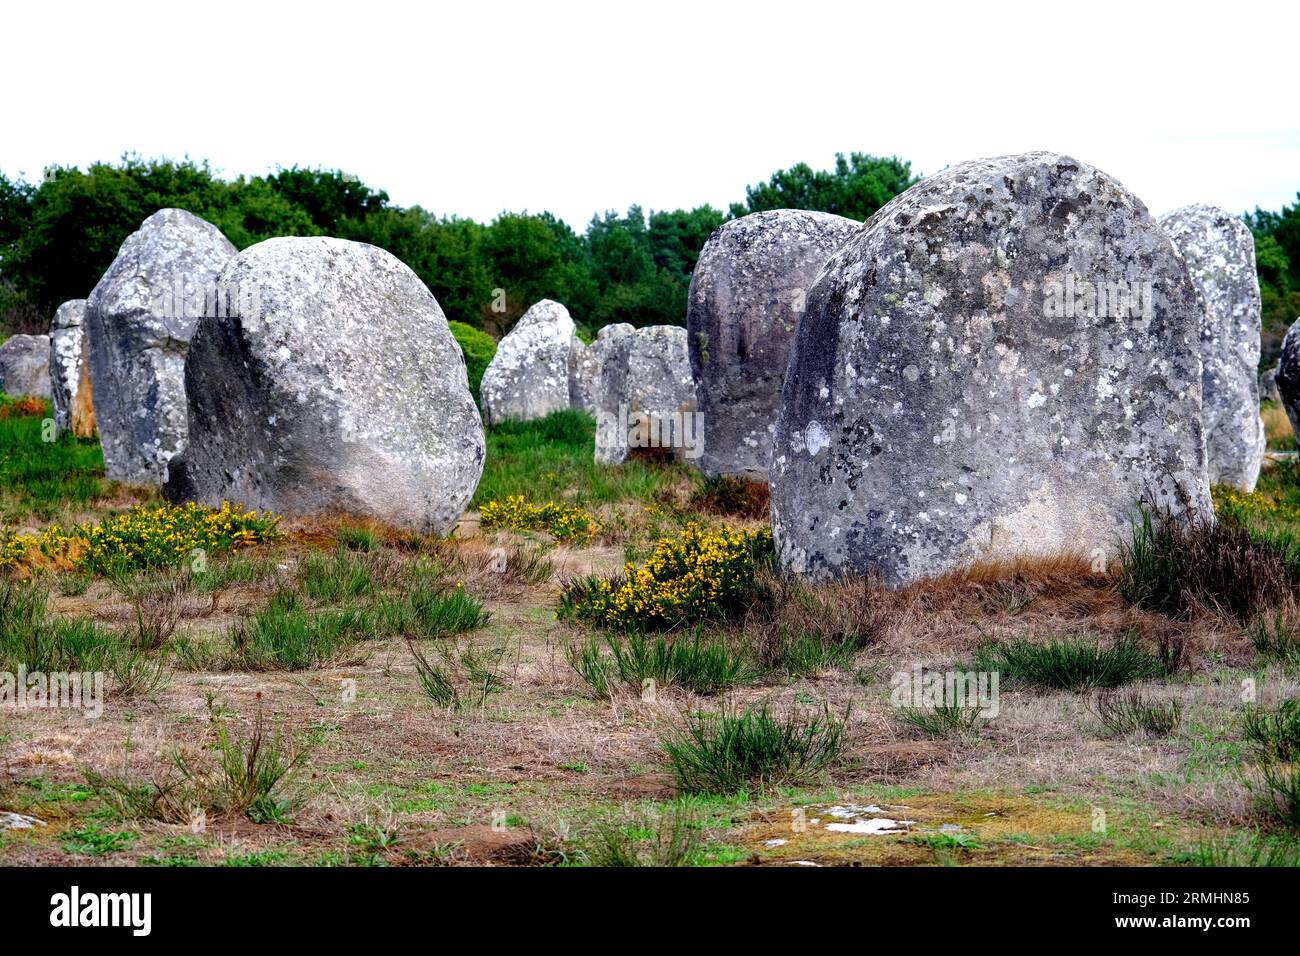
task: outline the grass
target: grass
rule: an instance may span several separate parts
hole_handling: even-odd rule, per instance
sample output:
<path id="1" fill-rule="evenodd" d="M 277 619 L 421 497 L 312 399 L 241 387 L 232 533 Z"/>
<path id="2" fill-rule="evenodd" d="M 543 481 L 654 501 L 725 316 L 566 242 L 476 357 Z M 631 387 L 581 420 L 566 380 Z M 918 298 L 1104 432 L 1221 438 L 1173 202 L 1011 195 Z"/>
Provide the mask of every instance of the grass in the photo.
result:
<path id="1" fill-rule="evenodd" d="M 699 860 L 702 842 L 701 821 L 687 802 L 678 801 L 656 818 L 640 818 L 629 821 L 607 822 L 597 827 L 582 849 L 582 861 L 588 865 L 598 867 L 681 867 L 695 865 Z"/>
<path id="2" fill-rule="evenodd" d="M 1300 697 L 1283 701 L 1276 709 L 1253 706 L 1245 709 L 1242 720 L 1243 737 L 1252 747 L 1258 759 L 1265 761 L 1300 762 Z"/>
<path id="3" fill-rule="evenodd" d="M 928 707 L 904 707 L 899 710 L 899 720 L 905 726 L 918 731 L 925 736 L 936 739 L 969 738 L 976 736 L 988 721 L 980 713 L 981 707 L 952 703 L 943 703 Z"/>
<path id="4" fill-rule="evenodd" d="M 1173 618 L 1187 618 L 1204 609 L 1245 623 L 1262 611 L 1277 607 L 1288 596 L 1296 579 L 1293 562 L 1279 542 L 1237 520 L 1186 520 L 1166 512 L 1154 514 L 1145 508 L 1121 554 L 1119 584 L 1121 593 L 1132 605 Z"/>
<path id="5" fill-rule="evenodd" d="M 532 502 L 569 498 L 568 503 L 580 507 L 629 501 L 641 502 L 652 501 L 683 480 L 683 470 L 659 463 L 631 460 L 617 467 L 598 466 L 594 460 L 595 422 L 593 416 L 574 410 L 563 410 L 531 422 L 504 422 L 488 429 L 485 468 L 470 507 L 478 508 L 487 502 L 521 495 Z"/>
<path id="6" fill-rule="evenodd" d="M 1152 736 L 1166 736 L 1176 731 L 1182 720 L 1182 704 L 1179 700 L 1157 701 L 1149 699 L 1137 690 L 1124 693 L 1106 692 L 1098 694 L 1092 705 L 1092 711 L 1099 721 L 1104 732 L 1112 736 L 1127 736 L 1142 733 Z"/>
<path id="7" fill-rule="evenodd" d="M 1300 630 L 1293 621 L 1294 611 L 1290 609 L 1277 609 L 1270 615 L 1262 615 L 1251 623 L 1249 633 L 1257 656 L 1261 663 L 1277 663 L 1287 667 L 1300 666 Z"/>
<path id="8" fill-rule="evenodd" d="M 999 673 L 1002 680 L 1023 686 L 1057 690 L 1084 690 L 1098 688 L 1114 688 L 1145 679 L 1163 675 L 1167 668 L 1158 657 L 1145 650 L 1134 636 L 1125 634 L 1107 648 L 1097 639 L 1054 637 L 1043 643 L 1036 643 L 1024 637 L 1005 643 L 987 643 L 976 649 L 974 670 Z"/>
<path id="9" fill-rule="evenodd" d="M 100 824 L 91 822 L 77 829 L 65 831 L 61 842 L 64 849 L 70 854 L 98 856 L 111 854 L 128 848 L 134 835 L 126 831 L 106 831 Z"/>
<path id="10" fill-rule="evenodd" d="M 782 785 L 803 785 L 816 779 L 839 755 L 844 744 L 845 719 L 836 718 L 824 707 L 821 712 L 808 715 L 795 711 L 783 717 L 774 716 L 765 703 L 740 713 L 688 714 L 682 727 L 662 744 L 679 790 L 689 793 L 733 794 L 743 790 L 763 790 Z"/>
<path id="11" fill-rule="evenodd" d="M 1257 831 L 1252 831 L 1201 844 L 1191 859 L 1197 866 L 1214 867 L 1300 867 L 1300 842 L 1295 837 L 1284 834 L 1265 835 Z"/>
<path id="12" fill-rule="evenodd" d="M 13 522 L 31 514 L 43 521 L 51 520 L 64 510 L 73 507 L 84 507 L 94 500 L 106 496 L 103 457 L 98 442 L 92 439 L 77 439 L 66 433 L 53 442 L 44 441 L 44 420 L 51 415 L 48 403 L 42 402 L 38 411 L 28 405 L 20 409 L 11 401 L 6 401 L 0 416 L 0 502 L 6 519 Z"/>
<path id="13" fill-rule="evenodd" d="M 409 637 L 439 638 L 468 632 L 485 626 L 491 618 L 490 612 L 485 611 L 481 602 L 471 596 L 460 586 L 448 588 L 422 582 L 410 586 L 410 590 L 396 598 L 387 598 L 378 602 L 378 611 L 384 630 L 388 633 Z"/>
<path id="14" fill-rule="evenodd" d="M 589 686 L 596 697 L 608 699 L 612 684 L 619 682 L 635 692 L 653 695 L 658 688 L 681 687 L 702 694 L 714 694 L 750 681 L 758 676 L 758 670 L 750 664 L 742 651 L 733 648 L 721 637 L 705 638 L 698 629 L 690 636 L 679 636 L 631 634 L 621 639 L 615 635 L 593 636 L 586 643 L 570 644 L 566 651 L 570 664 Z M 601 654 L 602 643 L 608 650 L 609 654 Z"/>
<path id="15" fill-rule="evenodd" d="M 232 651 L 234 667 L 253 671 L 306 669 L 335 659 L 359 642 L 378 635 L 374 613 L 367 607 L 332 610 L 310 610 L 303 605 L 301 597 L 295 591 L 283 590 L 276 593 L 266 605 L 230 629 L 228 639 Z"/>

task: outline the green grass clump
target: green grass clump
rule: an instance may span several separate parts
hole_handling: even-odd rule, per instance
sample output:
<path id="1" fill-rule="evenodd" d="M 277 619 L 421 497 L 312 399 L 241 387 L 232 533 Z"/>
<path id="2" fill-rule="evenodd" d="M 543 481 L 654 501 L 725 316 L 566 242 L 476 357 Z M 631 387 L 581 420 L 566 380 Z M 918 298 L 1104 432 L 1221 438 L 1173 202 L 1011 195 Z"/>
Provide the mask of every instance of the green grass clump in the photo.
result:
<path id="1" fill-rule="evenodd" d="M 904 707 L 899 710 L 899 719 L 905 726 L 933 739 L 966 738 L 975 737 L 988 721 L 980 713 L 981 707 L 952 703 L 942 703 L 927 707 Z"/>
<path id="2" fill-rule="evenodd" d="M 1124 635 L 1107 648 L 1098 640 L 1062 637 L 1038 644 L 1024 638 L 1006 643 L 988 643 L 976 649 L 974 670 L 999 673 L 1002 680 L 1025 686 L 1049 689 L 1077 690 L 1115 687 L 1163 675 L 1166 669 L 1158 657 L 1145 650 L 1133 635 Z"/>
<path id="3" fill-rule="evenodd" d="M 609 698 L 611 682 L 618 681 L 635 692 L 642 692 L 651 685 L 662 688 L 677 686 L 702 694 L 715 694 L 754 679 L 759 675 L 740 650 L 731 648 L 722 638 L 704 639 L 698 629 L 691 637 L 677 636 L 631 634 L 622 639 L 614 635 L 594 636 L 584 644 L 571 644 L 566 651 L 570 664 L 599 698 Z M 602 643 L 608 648 L 609 654 L 601 654 Z"/>
<path id="4" fill-rule="evenodd" d="M 283 590 L 272 596 L 271 600 L 248 619 L 233 626 L 227 634 L 236 668 L 259 671 L 306 669 L 335 659 L 358 643 L 379 635 L 374 614 L 368 606 L 333 610 L 309 610 L 295 591 Z"/>
<path id="5" fill-rule="evenodd" d="M 1288 834 L 1263 835 L 1256 830 L 1201 844 L 1191 859 L 1195 865 L 1209 867 L 1300 867 L 1300 841 Z"/>
<path id="6" fill-rule="evenodd" d="M 1251 624 L 1249 631 L 1258 659 L 1263 663 L 1276 663 L 1286 667 L 1300 666 L 1300 630 L 1292 620 L 1292 615 L 1280 608 L 1270 616 L 1262 615 Z"/>
<path id="7" fill-rule="evenodd" d="M 485 626 L 491 618 L 491 613 L 484 610 L 482 603 L 468 594 L 462 586 L 446 587 L 420 582 L 412 585 L 400 597 L 382 599 L 376 607 L 384 631 L 389 634 L 411 637 L 437 638 L 469 632 Z"/>
<path id="8" fill-rule="evenodd" d="M 694 865 L 700 860 L 702 839 L 702 821 L 684 801 L 676 801 L 667 812 L 655 818 L 643 817 L 627 821 L 606 822 L 598 825 L 581 848 L 582 862 L 594 867 L 681 867 Z"/>
<path id="9" fill-rule="evenodd" d="M 815 779 L 841 753 L 846 721 L 833 717 L 826 708 L 813 716 L 794 712 L 778 718 L 763 704 L 740 713 L 688 714 L 684 727 L 662 744 L 680 791 L 691 793 L 731 794 L 744 790 L 762 790 L 783 785 L 803 785 Z"/>
<path id="10" fill-rule="evenodd" d="M 1276 709 L 1253 706 L 1246 709 L 1243 716 L 1243 736 L 1262 761 L 1300 762 L 1300 697 L 1283 701 Z"/>
<path id="11" fill-rule="evenodd" d="M 317 603 L 337 603 L 345 600 L 370 596 L 375 590 L 375 581 L 370 569 L 341 546 L 337 551 L 330 553 L 310 553 L 303 556 L 298 564 L 298 582 L 304 593 Z"/>
<path id="12" fill-rule="evenodd" d="M 1098 695 L 1092 708 L 1106 734 L 1113 736 L 1126 736 L 1142 733 L 1152 736 L 1166 736 L 1176 731 L 1182 720 L 1182 706 L 1179 700 L 1158 701 L 1147 699 L 1139 690 L 1125 693 L 1104 692 Z"/>

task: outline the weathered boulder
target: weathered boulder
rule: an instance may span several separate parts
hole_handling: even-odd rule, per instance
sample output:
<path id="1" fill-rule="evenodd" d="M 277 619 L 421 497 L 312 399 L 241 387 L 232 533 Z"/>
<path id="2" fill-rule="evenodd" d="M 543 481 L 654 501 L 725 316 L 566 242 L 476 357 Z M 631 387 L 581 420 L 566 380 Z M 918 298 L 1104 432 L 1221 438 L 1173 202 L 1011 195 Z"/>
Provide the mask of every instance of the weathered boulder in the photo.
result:
<path id="1" fill-rule="evenodd" d="M 628 357 L 636 329 L 628 323 L 616 323 L 601 328 L 591 348 L 600 352 L 600 367 L 595 389 L 594 413 L 597 421 L 595 444 L 595 462 L 602 464 L 619 464 L 626 458 Z"/>
<path id="2" fill-rule="evenodd" d="M 569 407 L 591 413 L 595 412 L 600 374 L 600 360 L 595 343 L 588 345 L 575 336 L 571 346 L 569 361 Z"/>
<path id="3" fill-rule="evenodd" d="M 260 290 L 253 301 L 242 300 L 234 314 L 204 317 L 193 336 L 184 373 L 190 430 L 187 448 L 171 461 L 164 493 L 170 501 L 195 500 L 214 506 L 227 499 L 294 517 L 345 513 L 416 531 L 444 534 L 452 529 L 477 486 L 484 462 L 485 442 L 480 416 L 468 388 L 465 361 L 434 296 L 407 266 L 376 246 L 330 238 L 272 238 L 244 250 L 221 271 L 221 283 Z"/>
<path id="4" fill-rule="evenodd" d="M 1275 376 L 1275 381 L 1280 400 L 1291 424 L 1294 433 L 1300 437 L 1300 319 L 1297 319 L 1289 329 L 1283 341 Z"/>
<path id="5" fill-rule="evenodd" d="M 557 301 L 541 300 L 528 309 L 498 345 L 495 356 L 484 373 L 480 389 L 484 418 L 489 425 L 509 420 L 524 421 L 542 418 L 552 412 L 570 407 L 570 358 L 576 338 L 576 327 L 566 308 Z"/>
<path id="6" fill-rule="evenodd" d="M 49 399 L 51 392 L 49 361 L 50 345 L 48 336 L 20 334 L 12 336 L 0 344 L 0 393 L 15 397 L 32 396 Z"/>
<path id="7" fill-rule="evenodd" d="M 690 372 L 686 329 L 678 326 L 654 326 L 637 329 L 630 334 L 618 333 L 610 348 L 611 362 L 606 364 L 602 379 L 602 400 L 597 416 L 596 461 L 614 464 L 624 461 L 631 451 L 642 449 L 651 457 L 669 457 L 690 462 L 697 461 L 702 451 L 703 433 L 696 408 L 694 387 Z M 618 369 L 611 371 L 611 365 L 621 353 L 623 341 L 627 343 L 626 363 L 620 382 Z"/>
<path id="8" fill-rule="evenodd" d="M 81 378 L 81 367 L 83 332 L 83 322 L 86 300 L 81 299 L 64 302 L 57 310 L 51 325 L 49 359 L 53 418 L 58 433 L 71 429 L 71 412 Z"/>
<path id="9" fill-rule="evenodd" d="M 961 163 L 915 185 L 879 211 L 828 263 L 810 292 L 790 356 L 770 475 L 773 527 L 782 569 L 822 579 L 843 572 L 877 573 L 894 586 L 977 559 L 1075 551 L 1108 561 L 1128 535 L 1139 503 L 1211 515 L 1200 414 L 1199 307 L 1195 288 L 1168 238 L 1142 203 L 1110 176 L 1066 156 L 1037 152 Z"/>
<path id="10" fill-rule="evenodd" d="M 861 227 L 861 223 L 835 215 L 797 210 L 775 210 L 751 214 L 728 222 L 714 232 L 702 250 L 691 280 L 687 321 L 690 361 L 705 437 L 701 468 L 708 477 L 726 474 L 766 481 L 775 424 L 781 408 L 781 390 L 794 333 L 804 308 L 807 292 L 828 258 Z"/>
<path id="11" fill-rule="evenodd" d="M 1264 426 L 1259 412 L 1258 369 L 1261 345 L 1261 308 L 1252 232 L 1241 219 L 1218 207 L 1196 203 L 1165 214 L 1158 220 L 1183 259 L 1205 305 L 1200 335 L 1202 366 L 1202 418 L 1207 448 L 1208 472 L 1211 484 L 1228 484 L 1249 492 L 1255 488 L 1265 452 Z"/>
<path id="12" fill-rule="evenodd" d="M 218 295 L 217 276 L 237 250 L 215 226 L 181 209 L 162 209 L 152 215 L 124 242 L 116 258 L 88 298 L 83 326 L 90 343 L 90 377 L 94 384 L 94 405 L 105 462 L 107 477 L 133 483 L 159 483 L 165 478 L 167 462 L 184 444 L 186 436 L 186 405 L 183 374 L 187 346 L 201 315 L 226 310 L 226 295 Z"/>

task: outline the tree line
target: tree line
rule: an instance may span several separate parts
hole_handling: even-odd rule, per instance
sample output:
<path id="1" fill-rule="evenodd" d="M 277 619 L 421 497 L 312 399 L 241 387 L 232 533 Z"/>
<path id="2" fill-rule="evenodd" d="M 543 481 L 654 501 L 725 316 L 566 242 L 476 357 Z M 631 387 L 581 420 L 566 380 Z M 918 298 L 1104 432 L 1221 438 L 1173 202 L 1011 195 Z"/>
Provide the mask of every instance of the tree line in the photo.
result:
<path id="1" fill-rule="evenodd" d="M 264 176 L 222 179 L 205 163 L 124 157 L 118 164 L 47 168 L 37 182 L 0 176 L 0 334 L 43 331 L 60 302 L 87 296 L 130 233 L 159 207 L 179 207 L 215 224 L 239 250 L 273 236 L 329 235 L 379 245 L 405 262 L 432 290 L 449 318 L 501 336 L 530 305 L 543 297 L 562 301 L 588 334 L 613 321 L 643 325 L 684 323 L 690 275 L 706 238 L 728 217 L 781 207 L 819 209 L 863 220 L 916 180 L 907 161 L 855 153 L 838 157 L 832 170 L 814 170 L 804 163 L 776 172 L 769 181 L 746 188 L 746 198 L 725 212 L 707 205 L 688 210 L 648 211 L 639 206 L 595 216 L 581 234 L 550 213 L 504 212 L 488 224 L 391 203 L 388 194 L 339 171 L 293 167 Z"/>

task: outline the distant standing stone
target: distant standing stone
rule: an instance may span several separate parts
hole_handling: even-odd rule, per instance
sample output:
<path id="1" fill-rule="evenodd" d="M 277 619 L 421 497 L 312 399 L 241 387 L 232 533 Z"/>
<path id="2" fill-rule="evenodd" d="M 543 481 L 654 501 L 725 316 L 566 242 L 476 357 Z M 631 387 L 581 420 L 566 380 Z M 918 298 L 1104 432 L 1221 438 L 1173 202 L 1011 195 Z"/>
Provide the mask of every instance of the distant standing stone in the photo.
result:
<path id="1" fill-rule="evenodd" d="M 597 421 L 595 445 L 595 459 L 597 463 L 609 465 L 621 463 L 627 455 L 626 434 L 628 358 L 636 329 L 627 322 L 607 325 L 598 331 L 597 341 L 591 347 L 599 352 L 600 367 L 594 391 L 594 411 Z"/>
<path id="2" fill-rule="evenodd" d="M 1277 402 L 1281 400 L 1276 381 L 1277 367 L 1273 366 L 1260 376 L 1259 389 L 1261 402 Z"/>
<path id="3" fill-rule="evenodd" d="M 1186 268 L 1146 207 L 1113 178 L 1068 156 L 1037 152 L 961 163 L 922 181 L 886 205 L 828 263 L 812 289 L 796 336 L 785 383 L 770 478 L 774 535 L 782 569 L 823 579 L 841 572 L 877 573 L 894 586 L 947 571 L 975 559 L 1072 552 L 1107 562 L 1129 536 L 1139 502 L 1211 515 L 1200 407 L 1199 302 Z"/>
<path id="4" fill-rule="evenodd" d="M 621 463 L 634 449 L 647 449 L 649 454 L 695 463 L 702 451 L 703 435 L 697 413 L 694 387 L 690 373 L 686 329 L 679 326 L 651 326 L 618 336 L 617 345 L 611 343 L 611 355 L 617 358 L 623 341 L 627 341 L 626 364 L 621 383 L 616 370 L 611 377 L 598 412 L 596 461 L 612 464 Z"/>
<path id="5" fill-rule="evenodd" d="M 498 345 L 496 353 L 484 374 L 480 388 L 484 417 L 489 425 L 509 420 L 524 421 L 542 418 L 555 411 L 570 408 L 570 356 L 577 338 L 575 325 L 564 305 L 551 300 L 541 300 L 528 309 Z"/>
<path id="6" fill-rule="evenodd" d="M 690 361 L 705 437 L 701 468 L 710 477 L 725 474 L 766 480 L 790 346 L 805 305 L 807 293 L 829 256 L 861 228 L 861 223 L 835 215 L 797 210 L 776 210 L 756 213 L 727 222 L 712 234 L 701 253 L 691 279 L 687 324 Z"/>
<path id="7" fill-rule="evenodd" d="M 81 366 L 84 316 L 86 300 L 80 299 L 66 302 L 59 307 L 51 324 L 49 362 L 50 369 L 53 415 L 57 430 L 61 433 L 70 429 L 72 411 L 81 377 Z"/>
<path id="8" fill-rule="evenodd" d="M 194 500 L 214 506 L 228 499 L 290 517 L 348 514 L 423 533 L 445 534 L 453 528 L 475 490 L 484 465 L 485 441 L 479 413 L 469 390 L 464 357 L 433 294 L 405 264 L 376 246 L 332 238 L 272 238 L 242 251 L 220 274 L 222 284 L 259 289 L 259 295 L 231 316 L 205 316 L 194 335 L 185 372 L 191 438 L 185 450 L 171 461 L 164 494 L 171 501 Z"/>
<path id="9" fill-rule="evenodd" d="M 1228 484 L 1248 492 L 1255 488 L 1266 447 L 1263 423 L 1259 411 L 1258 370 L 1261 346 L 1261 305 L 1255 261 L 1253 236 L 1243 220 L 1218 207 L 1196 203 L 1165 214 L 1159 221 L 1187 266 L 1205 306 L 1200 338 L 1202 363 L 1202 413 L 1207 449 L 1210 484 Z"/>
<path id="10" fill-rule="evenodd" d="M 48 335 L 13 335 L 0 345 L 0 391 L 12 397 L 32 396 L 49 399 L 51 392 L 49 365 L 50 344 Z"/>
<path id="11" fill-rule="evenodd" d="M 124 242 L 116 258 L 88 298 L 83 328 L 90 341 L 90 376 L 107 477 L 129 483 L 160 484 L 166 475 L 167 462 L 185 444 L 187 429 L 183 373 L 188 344 L 201 315 L 226 309 L 226 295 L 218 295 L 217 276 L 237 250 L 214 225 L 180 209 L 162 209 L 152 215 Z"/>

